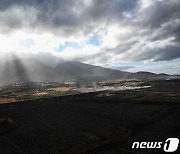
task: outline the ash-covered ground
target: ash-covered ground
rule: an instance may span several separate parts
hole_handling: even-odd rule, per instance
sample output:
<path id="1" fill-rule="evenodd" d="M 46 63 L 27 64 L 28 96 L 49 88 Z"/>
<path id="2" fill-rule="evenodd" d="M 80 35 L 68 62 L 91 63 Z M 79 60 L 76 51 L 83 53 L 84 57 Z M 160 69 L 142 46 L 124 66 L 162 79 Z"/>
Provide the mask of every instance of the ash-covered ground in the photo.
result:
<path id="1" fill-rule="evenodd" d="M 176 137 L 177 139 L 180 135 L 180 123 L 179 119 L 180 115 L 180 79 L 175 79 L 173 80 L 165 80 L 149 81 L 145 83 L 141 83 L 141 86 L 149 86 L 146 88 L 141 88 L 125 90 L 113 90 L 108 88 L 103 90 L 85 93 L 80 93 L 66 96 L 45 98 L 41 97 L 37 99 L 4 104 L 0 104 L 0 153 L 30 153 L 34 154 L 39 153 L 43 154 L 48 153 L 100 153 L 104 154 L 109 153 L 163 153 L 163 149 L 131 149 L 133 141 L 158 141 L 163 142 L 168 138 Z M 118 83 L 99 83 L 104 86 L 111 86 Z M 50 89 L 53 90 L 68 90 L 66 89 Z M 40 91 L 41 95 L 45 91 Z M 58 88 L 56 87 L 47 87 L 50 88 Z"/>

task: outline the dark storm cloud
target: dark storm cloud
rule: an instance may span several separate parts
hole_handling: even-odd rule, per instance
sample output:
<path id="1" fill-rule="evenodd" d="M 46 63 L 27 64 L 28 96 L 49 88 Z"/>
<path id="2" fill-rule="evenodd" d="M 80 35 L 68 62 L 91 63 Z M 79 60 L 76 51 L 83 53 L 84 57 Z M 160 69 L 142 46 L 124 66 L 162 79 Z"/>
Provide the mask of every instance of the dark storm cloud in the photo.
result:
<path id="1" fill-rule="evenodd" d="M 178 42 L 176 43 L 180 42 L 180 20 L 173 20 L 175 21 L 171 21 L 167 23 L 165 24 L 167 25 L 160 27 L 158 30 L 157 28 L 155 32 L 154 30 L 154 34 L 152 33 L 154 35 L 151 35 L 150 40 L 151 41 L 161 40 L 166 38 L 173 37 L 176 39 L 174 41 Z"/>
<path id="2" fill-rule="evenodd" d="M 110 19 L 116 17 L 122 17 L 122 13 L 125 11 L 128 11 L 136 7 L 137 0 L 125 0 L 127 1 L 121 0 L 112 1 L 106 0 L 93 0 L 91 5 L 86 5 L 86 1 L 78 0 L 77 1 L 71 0 L 12 0 L 14 1 L 8 0 L 0 0 L 0 12 L 5 11 L 14 7 L 26 9 L 30 8 L 34 8 L 36 18 L 35 22 L 29 19 L 29 25 L 38 28 L 57 32 L 58 31 L 69 33 L 76 33 L 78 29 L 84 32 L 89 32 L 89 29 L 93 29 L 94 24 L 96 21 L 98 25 L 101 20 L 106 22 Z M 11 14 L 11 19 L 12 17 L 15 25 L 17 21 L 22 27 L 21 22 L 17 19 L 17 14 Z M 11 23 L 7 21 L 5 14 L 2 21 L 7 27 L 12 28 Z M 26 15 L 24 17 L 26 20 Z"/>
<path id="3" fill-rule="evenodd" d="M 16 0 L 0 0 L 0 32 L 6 33 L 20 29 L 31 29 L 32 31 L 41 32 L 47 31 L 57 35 L 61 35 L 67 37 L 71 35 L 75 35 L 79 36 L 79 32 L 86 37 L 93 32 L 102 29 L 106 32 L 106 30 L 110 25 L 115 24 L 132 28 L 133 32 L 124 36 L 120 34 L 117 38 L 119 43 L 116 47 L 103 49 L 104 54 L 100 53 L 88 57 L 77 57 L 75 58 L 81 61 L 90 61 L 94 59 L 94 57 L 98 57 L 99 61 L 103 63 L 107 62 L 112 57 L 107 57 L 110 55 L 118 56 L 122 54 L 128 55 L 127 60 L 137 61 L 144 60 L 153 59 L 154 61 L 169 60 L 175 59 L 180 57 L 179 51 L 180 39 L 180 0 L 159 0 L 149 1 L 153 4 L 145 8 L 141 8 L 142 0 L 93 0 L 88 4 L 88 0 Z M 158 44 L 158 41 L 165 40 L 165 39 L 175 38 L 165 44 L 161 47 L 157 47 L 149 49 L 146 44 L 150 43 Z M 138 48 L 129 54 L 129 51 L 138 46 L 138 42 L 146 42 L 142 44 Z M 13 9 L 18 11 L 13 12 Z"/>
<path id="4" fill-rule="evenodd" d="M 26 26 L 30 26 L 24 28 L 28 28 L 32 29 L 32 27 L 36 30 L 40 30 L 56 31 L 56 30 L 61 28 L 64 26 L 71 26 L 71 27 L 75 26 L 77 21 L 75 13 L 73 10 L 79 3 L 76 2 L 71 0 L 67 1 L 63 0 L 12 0 L 14 1 L 8 0 L 0 0 L 0 12 L 7 12 L 14 8 L 18 10 L 20 8 L 23 14 L 23 18 L 21 15 L 21 20 L 25 20 L 27 21 L 26 25 L 22 25 L 25 23 L 21 21 L 20 22 L 18 17 L 19 17 L 21 12 L 18 14 L 12 14 L 11 12 L 11 17 L 8 13 L 4 14 L 3 19 L 1 16 L 1 21 L 5 26 L 11 30 L 12 30 L 12 22 L 15 25 L 19 22 L 19 25 L 14 27 L 14 31 L 16 28 L 20 28 Z M 33 13 L 33 21 L 30 17 L 28 20 L 27 12 L 32 13 Z M 10 21 L 6 18 L 10 18 L 14 20 L 10 22 L 8 22 Z"/>
<path id="5" fill-rule="evenodd" d="M 178 0 L 162 0 L 160 1 L 156 0 L 153 5 L 149 7 L 143 11 L 135 15 L 138 20 L 135 21 L 138 26 L 139 24 L 140 28 L 147 29 L 149 32 L 151 34 L 156 32 L 156 34 L 153 38 L 152 36 L 152 41 L 153 41 L 170 37 L 175 37 L 175 40 L 173 41 L 180 41 L 180 1 Z"/>
<path id="6" fill-rule="evenodd" d="M 50 0 L 0 0 L 0 10 L 3 11 L 11 7 L 15 6 L 19 6 L 30 7 L 28 6 L 38 7 L 44 4 L 45 3 L 52 1 Z"/>
<path id="7" fill-rule="evenodd" d="M 146 24 L 144 25 L 152 28 L 156 28 L 159 27 L 163 24 L 171 20 L 178 19 L 180 18 L 180 1 L 178 0 L 165 0 L 161 1 L 157 1 L 150 7 L 145 10 L 146 11 L 141 12 L 143 17 L 143 24 Z"/>
<path id="8" fill-rule="evenodd" d="M 87 9 L 86 15 L 91 18 L 96 19 L 109 18 L 115 17 L 120 18 L 122 18 L 122 13 L 128 11 L 132 10 L 136 7 L 138 0 L 116 0 L 112 1 L 106 0 L 94 0 L 92 5 Z"/>
<path id="9" fill-rule="evenodd" d="M 166 61 L 175 59 L 180 58 L 180 0 L 168 0 L 170 1 L 162 0 L 155 0 L 153 4 L 146 8 L 141 11 L 137 9 L 130 12 L 131 17 L 129 21 L 129 19 L 124 19 L 127 25 L 133 25 L 137 31 L 130 37 L 126 40 L 132 40 L 135 36 L 136 40 L 131 43 L 126 42 L 117 46 L 117 47 L 113 49 L 113 52 L 118 53 L 122 56 L 125 52 L 125 59 L 131 61 L 142 61 L 146 60 L 157 61 Z M 126 53 L 126 52 L 133 49 L 138 43 L 145 41 L 144 43 L 140 44 L 138 48 L 133 51 L 134 52 Z M 164 45 L 160 46 L 158 45 L 163 41 L 168 40 L 170 40 L 165 43 L 161 43 Z M 147 44 L 154 44 L 154 47 L 150 48 Z M 144 30 L 143 33 L 139 31 Z M 122 60 L 124 59 L 119 59 Z"/>
<path id="10" fill-rule="evenodd" d="M 141 61 L 145 60 L 158 61 L 166 61 L 178 58 L 179 56 L 180 58 L 180 46 L 174 45 L 168 45 L 163 48 L 161 48 L 153 49 L 147 48 L 145 52 L 138 52 L 132 56 L 131 57 L 133 61 Z"/>
<path id="11" fill-rule="evenodd" d="M 180 46 L 174 46 L 176 45 L 172 46 L 166 46 L 166 47 L 159 50 L 158 49 L 159 54 L 155 59 L 155 61 L 161 61 L 168 60 L 177 59 L 175 58 L 180 57 Z"/>

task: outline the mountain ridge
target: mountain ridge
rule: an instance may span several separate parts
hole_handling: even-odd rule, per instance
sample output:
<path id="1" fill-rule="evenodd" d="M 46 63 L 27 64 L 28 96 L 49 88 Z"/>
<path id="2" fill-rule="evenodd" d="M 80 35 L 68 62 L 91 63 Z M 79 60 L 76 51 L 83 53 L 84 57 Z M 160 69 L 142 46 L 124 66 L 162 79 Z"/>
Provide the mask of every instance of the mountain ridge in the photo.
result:
<path id="1" fill-rule="evenodd" d="M 15 82 L 26 82 L 30 81 L 37 82 L 45 82 L 50 81 L 48 82 L 63 81 L 78 81 L 82 80 L 89 81 L 94 81 L 115 80 L 138 79 L 143 80 L 150 80 L 169 77 L 171 76 L 166 74 L 160 73 L 162 74 L 157 74 L 149 72 L 142 72 L 132 73 L 113 69 L 101 67 L 83 63 L 76 61 L 70 61 L 62 62 L 57 65 L 54 68 L 47 65 L 37 60 L 32 59 L 30 58 L 25 60 L 19 59 L 18 58 L 11 61 L 5 62 L 4 66 L 0 66 L 0 83 L 1 85 L 5 84 L 9 84 Z"/>

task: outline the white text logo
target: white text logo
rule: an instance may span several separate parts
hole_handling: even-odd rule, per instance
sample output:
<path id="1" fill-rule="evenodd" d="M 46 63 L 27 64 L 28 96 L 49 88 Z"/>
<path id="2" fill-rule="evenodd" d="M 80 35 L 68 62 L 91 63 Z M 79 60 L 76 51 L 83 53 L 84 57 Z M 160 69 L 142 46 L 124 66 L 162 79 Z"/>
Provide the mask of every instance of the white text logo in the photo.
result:
<path id="1" fill-rule="evenodd" d="M 163 150 L 166 152 L 173 152 L 177 150 L 179 142 L 179 139 L 177 138 L 169 138 L 164 142 L 135 142 L 132 144 L 132 148 L 143 148 L 141 149 L 146 148 L 162 148 L 163 146 Z"/>

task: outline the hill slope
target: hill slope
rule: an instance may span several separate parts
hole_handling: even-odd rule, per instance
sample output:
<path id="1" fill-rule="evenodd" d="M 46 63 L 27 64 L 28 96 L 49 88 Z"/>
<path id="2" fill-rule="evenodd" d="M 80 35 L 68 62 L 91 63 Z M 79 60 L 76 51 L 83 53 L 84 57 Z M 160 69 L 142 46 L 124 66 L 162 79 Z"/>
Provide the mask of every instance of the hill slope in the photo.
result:
<path id="1" fill-rule="evenodd" d="M 26 82 L 31 81 L 35 82 L 58 81 L 81 81 L 79 80 L 92 81 L 113 80 L 119 79 L 123 80 L 124 79 L 137 79 L 144 80 L 155 79 L 164 78 L 171 77 L 165 74 L 156 74 L 148 72 L 142 72 L 132 73 L 116 70 L 101 67 L 82 63 L 80 62 L 74 61 L 64 62 L 59 64 L 54 68 L 51 67 L 37 60 L 30 58 L 23 59 L 19 59 L 15 58 L 17 59 L 6 61 L 0 65 L 0 85 L 8 84 L 19 81 L 22 82 Z"/>
<path id="2" fill-rule="evenodd" d="M 20 59 L 16 59 L 11 61 L 7 61 L 4 63 L 5 64 L 0 66 L 0 83 L 1 85 L 8 84 L 19 81 L 22 82 L 34 81 L 34 82 L 53 81 L 59 81 L 60 79 L 60 75 L 55 72 L 54 72 L 53 68 L 50 67 L 38 61 L 31 59 L 26 59 L 25 61 Z"/>
<path id="3" fill-rule="evenodd" d="M 105 80 L 120 79 L 126 79 L 127 77 L 130 73 L 126 72 L 118 71 L 119 70 L 114 70 L 97 66 L 95 66 L 78 62 L 76 61 L 73 61 L 69 62 L 65 62 L 60 64 L 55 67 L 55 71 L 59 73 L 64 78 L 70 80 L 74 79 L 75 80 L 94 80 L 92 81 L 101 80 Z"/>
<path id="4" fill-rule="evenodd" d="M 59 73 L 64 79 L 70 80 L 74 79 L 75 80 L 87 80 L 92 81 L 103 80 L 126 79 L 132 79 L 149 80 L 165 78 L 170 77 L 169 75 L 165 74 L 157 74 L 149 72 L 144 72 L 130 73 L 128 72 L 111 69 L 101 67 L 92 65 L 86 64 L 79 62 L 75 61 L 71 61 L 69 62 L 65 62 L 60 64 L 55 67 L 55 71 Z"/>

